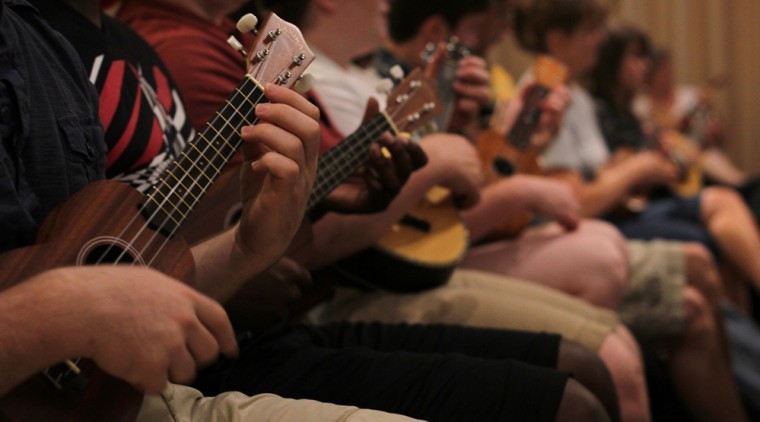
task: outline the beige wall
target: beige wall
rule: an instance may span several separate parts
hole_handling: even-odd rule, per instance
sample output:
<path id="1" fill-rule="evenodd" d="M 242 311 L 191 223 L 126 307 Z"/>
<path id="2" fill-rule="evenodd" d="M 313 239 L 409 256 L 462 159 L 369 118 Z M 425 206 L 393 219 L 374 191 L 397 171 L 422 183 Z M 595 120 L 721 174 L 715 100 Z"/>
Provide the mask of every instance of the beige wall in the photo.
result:
<path id="1" fill-rule="evenodd" d="M 613 20 L 636 24 L 649 32 L 655 43 L 671 50 L 678 70 L 679 81 L 697 85 L 714 76 L 724 75 L 728 82 L 721 96 L 720 105 L 729 135 L 727 147 L 730 156 L 744 169 L 760 173 L 760 71 L 760 1 L 754 0 L 617 0 Z M 519 51 L 510 39 L 492 51 L 491 59 L 504 64 L 513 73 L 519 75 L 530 62 L 530 58 Z"/>

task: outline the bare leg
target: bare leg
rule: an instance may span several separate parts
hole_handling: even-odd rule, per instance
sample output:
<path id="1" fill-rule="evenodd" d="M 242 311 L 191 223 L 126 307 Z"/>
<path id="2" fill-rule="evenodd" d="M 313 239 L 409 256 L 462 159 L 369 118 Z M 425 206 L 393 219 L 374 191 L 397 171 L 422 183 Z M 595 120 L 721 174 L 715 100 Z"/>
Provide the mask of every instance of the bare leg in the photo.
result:
<path id="1" fill-rule="evenodd" d="M 733 190 L 721 187 L 711 187 L 704 190 L 702 196 L 702 218 L 709 231 L 713 236 L 729 262 L 734 265 L 748 277 L 756 290 L 760 292 L 760 239 L 754 218 L 738 194 Z"/>
<path id="2" fill-rule="evenodd" d="M 558 421 L 566 421 L 570 422 L 581 421 L 594 421 L 605 422 L 610 420 L 599 400 L 590 392 L 578 382 L 573 379 L 569 379 L 562 399 L 560 403 L 556 419 Z"/>
<path id="3" fill-rule="evenodd" d="M 720 347 L 714 315 L 709 305 L 702 295 L 693 287 L 687 286 L 684 292 L 686 319 L 686 326 L 683 335 L 669 346 L 669 361 L 673 381 L 682 399 L 696 420 L 713 421 L 743 421 L 748 420 L 743 410 L 735 384 Z"/>
<path id="4" fill-rule="evenodd" d="M 637 344 L 630 332 L 622 325 L 618 325 L 615 329 L 603 342 L 598 352 L 599 357 L 604 361 L 613 379 L 619 400 L 622 421 L 651 421 L 646 383 L 641 355 Z"/>

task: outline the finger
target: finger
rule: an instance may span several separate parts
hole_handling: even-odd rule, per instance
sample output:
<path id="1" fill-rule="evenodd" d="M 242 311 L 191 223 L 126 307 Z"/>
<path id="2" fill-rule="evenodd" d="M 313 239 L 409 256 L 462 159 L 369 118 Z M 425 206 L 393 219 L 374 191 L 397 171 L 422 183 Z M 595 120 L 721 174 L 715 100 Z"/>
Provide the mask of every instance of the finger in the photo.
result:
<path id="1" fill-rule="evenodd" d="M 420 146 L 420 145 L 415 142 L 408 141 L 404 145 L 407 153 L 410 157 L 414 171 L 418 170 L 427 164 L 428 160 L 428 156 Z"/>
<path id="2" fill-rule="evenodd" d="M 238 353 L 238 346 L 234 332 L 229 318 L 221 305 L 211 299 L 201 295 L 197 295 L 195 302 L 195 311 L 199 320 L 213 336 L 219 346 L 221 353 L 228 357 L 235 357 Z"/>
<path id="3" fill-rule="evenodd" d="M 381 190 L 387 190 L 395 192 L 400 189 L 400 183 L 396 175 L 393 162 L 391 158 L 387 157 L 382 153 L 380 144 L 372 144 L 370 148 L 370 158 L 369 163 L 370 167 L 369 172 L 373 172 L 377 175 L 377 179 L 381 185 Z"/>
<path id="4" fill-rule="evenodd" d="M 169 377 L 172 382 L 186 384 L 190 382 L 194 379 L 196 371 L 196 364 L 190 352 L 185 347 L 184 349 L 173 352 L 169 368 Z"/>
<path id="5" fill-rule="evenodd" d="M 487 105 L 491 100 L 491 90 L 486 86 L 468 84 L 464 84 L 460 82 L 455 82 L 452 86 L 454 90 L 460 97 L 476 101 L 478 105 Z"/>
<path id="6" fill-rule="evenodd" d="M 253 127 L 245 127 L 242 134 L 244 140 L 248 143 L 259 144 L 262 152 L 260 156 L 273 151 L 290 159 L 301 165 L 305 166 L 306 158 L 306 153 L 304 149 L 304 145 L 298 137 L 280 127 L 267 123 L 261 123 Z M 245 159 L 251 160 L 255 158 L 246 156 Z M 251 152 L 246 149 L 243 153 L 248 154 Z"/>
<path id="7" fill-rule="evenodd" d="M 309 157 L 317 152 L 318 146 L 320 129 L 318 121 L 314 120 L 305 114 L 298 111 L 289 105 L 281 104 L 259 104 L 256 109 L 256 115 L 262 120 L 278 127 L 298 138 L 304 145 L 304 149 Z M 260 123 L 254 127 L 262 126 Z"/>
<path id="8" fill-rule="evenodd" d="M 366 123 L 373 117 L 379 113 L 379 103 L 374 97 L 370 97 L 367 102 L 364 115 L 362 121 L 363 124 Z"/>
<path id="9" fill-rule="evenodd" d="M 286 104 L 295 109 L 314 121 L 319 121 L 320 113 L 318 108 L 302 95 L 290 89 L 271 83 L 266 85 L 265 90 L 265 94 L 268 99 L 274 103 Z"/>
<path id="10" fill-rule="evenodd" d="M 567 231 L 573 231 L 577 229 L 580 223 L 580 219 L 575 215 L 570 214 L 566 215 L 563 215 L 558 218 L 558 223 Z"/>
<path id="11" fill-rule="evenodd" d="M 406 141 L 403 139 L 392 139 L 388 133 L 379 141 L 380 146 L 385 146 L 391 153 L 392 168 L 394 168 L 397 180 L 402 184 L 407 180 L 413 170 L 411 159 L 406 150 L 405 145 Z"/>
<path id="12" fill-rule="evenodd" d="M 300 172 L 300 167 L 292 160 L 279 154 L 273 152 L 269 152 L 256 161 L 251 164 L 251 168 L 253 172 L 263 174 L 269 174 L 271 177 L 272 190 L 276 192 L 289 192 L 294 188 Z"/>
<path id="13" fill-rule="evenodd" d="M 187 348 L 192 356 L 195 363 L 196 367 L 203 367 L 215 361 L 218 357 L 220 349 L 218 344 L 215 338 L 207 328 L 199 322 L 188 329 L 187 335 Z"/>

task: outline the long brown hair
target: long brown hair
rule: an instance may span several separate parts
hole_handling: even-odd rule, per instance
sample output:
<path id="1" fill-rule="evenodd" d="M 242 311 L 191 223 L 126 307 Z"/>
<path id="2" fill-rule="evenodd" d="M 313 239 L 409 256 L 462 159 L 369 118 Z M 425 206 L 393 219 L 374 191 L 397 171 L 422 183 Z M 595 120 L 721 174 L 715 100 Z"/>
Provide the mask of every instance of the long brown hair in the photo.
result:
<path id="1" fill-rule="evenodd" d="M 609 31 L 605 42 L 600 49 L 598 61 L 596 67 L 590 72 L 587 84 L 590 91 L 594 96 L 607 102 L 620 111 L 628 110 L 630 104 L 617 104 L 616 95 L 620 89 L 620 72 L 626 53 L 631 46 L 635 47 L 639 53 L 648 57 L 651 53 L 651 43 L 646 33 L 632 26 L 622 26 Z"/>

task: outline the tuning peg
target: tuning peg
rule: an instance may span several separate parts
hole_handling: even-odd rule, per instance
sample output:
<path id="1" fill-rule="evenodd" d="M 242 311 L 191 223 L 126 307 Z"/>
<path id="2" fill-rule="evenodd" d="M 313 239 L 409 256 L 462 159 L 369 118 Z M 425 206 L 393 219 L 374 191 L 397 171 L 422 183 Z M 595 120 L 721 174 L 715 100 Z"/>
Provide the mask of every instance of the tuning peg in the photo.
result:
<path id="1" fill-rule="evenodd" d="M 398 81 L 400 81 L 405 78 L 404 77 L 404 70 L 398 65 L 394 65 L 394 66 L 390 68 L 390 74 L 392 78 Z"/>
<path id="2" fill-rule="evenodd" d="M 236 27 L 241 33 L 254 32 L 256 31 L 256 26 L 258 22 L 258 18 L 252 13 L 249 13 L 242 16 L 238 21 Z"/>
<path id="3" fill-rule="evenodd" d="M 376 91 L 381 94 L 386 94 L 390 93 L 394 86 L 394 84 L 392 80 L 386 78 L 379 81 L 376 85 Z"/>
<path id="4" fill-rule="evenodd" d="M 315 83 L 315 78 L 310 74 L 306 74 L 299 77 L 294 86 L 294 90 L 301 94 L 304 94 L 310 90 L 311 90 Z"/>
<path id="5" fill-rule="evenodd" d="M 230 36 L 227 40 L 227 43 L 235 50 L 239 52 L 245 57 L 247 56 L 247 52 L 243 50 L 243 46 L 240 41 L 237 40 L 234 36 Z"/>

